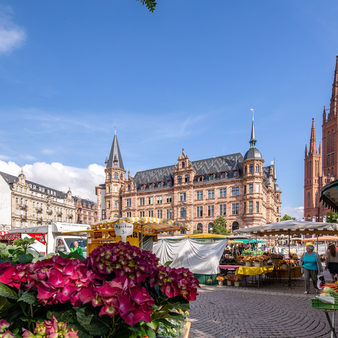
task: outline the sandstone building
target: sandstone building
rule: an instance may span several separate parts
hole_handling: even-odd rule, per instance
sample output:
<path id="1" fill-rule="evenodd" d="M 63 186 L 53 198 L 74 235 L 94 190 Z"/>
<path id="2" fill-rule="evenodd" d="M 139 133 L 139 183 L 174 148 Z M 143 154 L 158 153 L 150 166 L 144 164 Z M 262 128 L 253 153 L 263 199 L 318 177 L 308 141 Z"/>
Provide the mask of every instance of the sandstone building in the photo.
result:
<path id="1" fill-rule="evenodd" d="M 317 149 L 315 132 L 314 119 L 312 119 L 312 124 L 309 151 L 305 145 L 304 174 L 304 216 L 305 220 L 315 220 L 322 221 L 329 210 L 324 207 L 319 201 L 321 188 L 330 182 L 338 178 L 338 159 L 337 155 L 338 143 L 338 62 L 338 55 L 337 55 L 330 104 L 330 109 L 328 113 L 324 107 L 322 119 L 322 144 Z"/>
<path id="2" fill-rule="evenodd" d="M 0 230 L 6 230 L 17 227 L 30 227 L 47 224 L 54 222 L 77 223 L 81 222 L 96 223 L 96 205 L 92 202 L 75 197 L 73 197 L 70 190 L 66 193 L 42 185 L 28 180 L 22 172 L 17 176 L 15 176 L 0 172 Z"/>
<path id="3" fill-rule="evenodd" d="M 126 176 L 117 137 L 115 133 L 109 157 L 106 161 L 105 178 L 105 183 L 96 187 L 98 215 L 99 220 L 108 219 L 115 217 L 151 217 L 172 219 L 190 225 L 190 231 L 208 232 L 212 230 L 214 220 L 219 216 L 224 216 L 230 229 L 280 221 L 281 192 L 277 183 L 275 165 L 264 166 L 264 160 L 261 153 L 256 147 L 255 129 L 253 120 L 251 132 L 250 147 L 244 156 L 238 153 L 194 161 L 190 161 L 189 157 L 182 151 L 176 163 L 172 165 L 138 172 L 132 178 L 129 170 Z"/>

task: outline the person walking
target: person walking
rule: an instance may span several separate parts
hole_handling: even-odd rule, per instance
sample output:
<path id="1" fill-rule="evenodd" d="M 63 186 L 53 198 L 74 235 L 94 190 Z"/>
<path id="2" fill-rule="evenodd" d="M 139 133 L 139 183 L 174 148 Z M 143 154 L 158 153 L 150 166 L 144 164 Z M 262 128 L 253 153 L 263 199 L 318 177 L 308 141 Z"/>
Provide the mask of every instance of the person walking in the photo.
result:
<path id="1" fill-rule="evenodd" d="M 338 256 L 336 250 L 336 246 L 332 243 L 330 243 L 328 247 L 328 249 L 326 253 L 326 257 L 325 261 L 326 265 L 331 275 L 333 283 L 334 282 L 338 279 L 335 278 L 338 273 Z"/>
<path id="2" fill-rule="evenodd" d="M 323 270 L 319 255 L 315 252 L 314 251 L 314 246 L 309 244 L 306 248 L 306 252 L 302 254 L 301 258 L 300 259 L 300 264 L 302 268 L 304 274 L 305 282 L 305 294 L 309 294 L 310 290 L 310 277 L 312 280 L 312 282 L 315 289 L 318 290 L 317 285 L 317 280 L 318 272 L 322 272 Z"/>

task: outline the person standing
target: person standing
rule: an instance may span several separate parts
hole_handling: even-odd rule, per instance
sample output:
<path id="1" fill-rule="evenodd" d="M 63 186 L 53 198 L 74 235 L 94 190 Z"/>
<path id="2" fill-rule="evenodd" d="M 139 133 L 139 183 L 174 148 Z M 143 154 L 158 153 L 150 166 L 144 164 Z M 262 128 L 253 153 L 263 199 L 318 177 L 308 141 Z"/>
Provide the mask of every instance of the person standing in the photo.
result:
<path id="1" fill-rule="evenodd" d="M 309 244 L 306 248 L 306 252 L 302 254 L 301 258 L 300 259 L 300 264 L 302 268 L 304 274 L 305 282 L 305 294 L 309 294 L 310 290 L 310 278 L 311 278 L 313 285 L 316 290 L 318 290 L 317 285 L 317 280 L 318 272 L 322 272 L 323 270 L 319 255 L 315 252 L 314 251 L 314 246 Z"/>
<path id="2" fill-rule="evenodd" d="M 328 269 L 331 275 L 333 283 L 334 282 L 336 281 L 336 276 L 338 273 L 338 256 L 336 251 L 336 247 L 332 242 L 330 245 L 329 243 L 328 249 L 326 253 L 326 257 L 325 262 Z"/>
<path id="3" fill-rule="evenodd" d="M 83 256 L 83 251 L 81 247 L 79 245 L 78 241 L 74 241 L 73 246 L 74 244 L 74 248 L 71 249 L 71 252 L 76 252 L 80 255 Z"/>

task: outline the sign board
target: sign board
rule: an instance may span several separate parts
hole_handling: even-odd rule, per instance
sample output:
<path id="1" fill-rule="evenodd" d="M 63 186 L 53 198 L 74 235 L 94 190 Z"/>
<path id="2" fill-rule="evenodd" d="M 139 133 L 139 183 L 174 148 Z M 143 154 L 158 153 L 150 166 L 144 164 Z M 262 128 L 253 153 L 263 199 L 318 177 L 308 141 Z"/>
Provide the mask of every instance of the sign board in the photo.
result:
<path id="1" fill-rule="evenodd" d="M 115 232 L 116 236 L 121 236 L 123 242 L 127 242 L 126 241 L 127 236 L 129 236 L 133 234 L 133 225 L 134 224 L 122 222 L 124 223 L 118 223 L 114 225 Z"/>

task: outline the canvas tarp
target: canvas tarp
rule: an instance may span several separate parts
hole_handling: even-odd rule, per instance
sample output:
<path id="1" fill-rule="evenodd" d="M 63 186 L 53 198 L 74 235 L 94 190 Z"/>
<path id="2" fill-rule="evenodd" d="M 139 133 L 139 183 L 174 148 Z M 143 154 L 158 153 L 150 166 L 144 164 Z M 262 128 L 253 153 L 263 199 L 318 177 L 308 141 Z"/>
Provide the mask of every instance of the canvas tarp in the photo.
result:
<path id="1" fill-rule="evenodd" d="M 172 261 L 171 267 L 178 268 L 183 267 L 187 268 L 192 272 L 196 274 L 215 274 L 219 273 L 219 262 L 228 240 L 222 240 L 212 243 L 205 243 L 190 239 L 186 239 L 181 241 L 175 241 L 162 240 L 154 244 L 154 248 L 153 252 L 160 258 L 160 263 L 163 264 L 168 261 Z"/>

